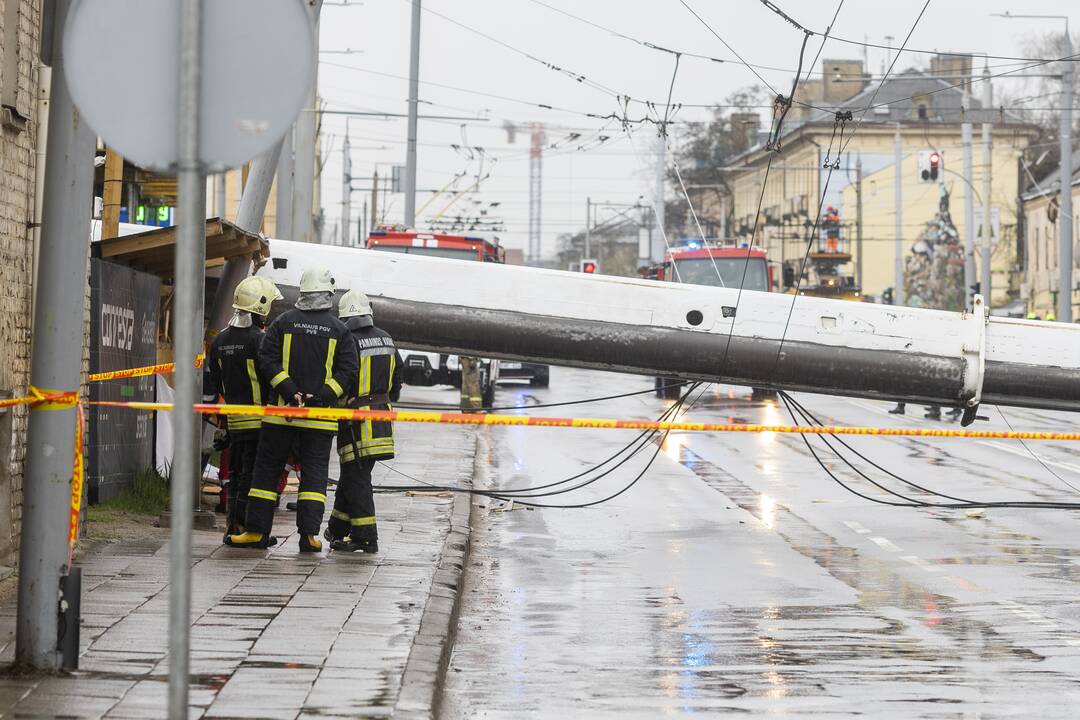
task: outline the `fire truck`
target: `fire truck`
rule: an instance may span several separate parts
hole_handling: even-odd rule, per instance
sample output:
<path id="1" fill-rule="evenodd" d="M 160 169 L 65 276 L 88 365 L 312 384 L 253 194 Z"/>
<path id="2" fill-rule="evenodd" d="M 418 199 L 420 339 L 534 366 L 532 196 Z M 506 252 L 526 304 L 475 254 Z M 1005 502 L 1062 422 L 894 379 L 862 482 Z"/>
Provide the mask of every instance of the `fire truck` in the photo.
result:
<path id="1" fill-rule="evenodd" d="M 648 269 L 646 276 L 658 280 L 671 282 L 759 291 L 770 292 L 774 289 L 773 267 L 769 265 L 766 250 L 745 245 L 724 244 L 691 238 L 668 250 L 664 261 Z M 654 379 L 657 398 L 678 398 L 682 391 L 682 384 L 677 378 L 658 376 Z M 753 397 L 757 399 L 772 396 L 773 392 L 753 387 Z"/>
<path id="2" fill-rule="evenodd" d="M 399 228 L 388 228 L 371 231 L 366 246 L 372 250 L 478 262 L 505 263 L 505 251 L 496 238 L 491 240 L 480 237 L 421 232 Z M 443 385 L 461 386 L 461 370 L 460 355 L 401 348 L 404 365 L 404 379 L 407 384 L 424 386 Z M 491 359 L 481 359 L 480 381 L 484 405 L 493 406 L 495 384 L 500 376 L 500 361 Z"/>

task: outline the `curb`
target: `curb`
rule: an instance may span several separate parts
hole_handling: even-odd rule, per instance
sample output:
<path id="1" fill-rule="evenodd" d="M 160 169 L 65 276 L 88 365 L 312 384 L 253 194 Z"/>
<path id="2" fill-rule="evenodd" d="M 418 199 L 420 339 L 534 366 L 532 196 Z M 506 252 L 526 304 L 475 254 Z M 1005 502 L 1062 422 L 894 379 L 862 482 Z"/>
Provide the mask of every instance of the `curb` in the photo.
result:
<path id="1" fill-rule="evenodd" d="M 450 529 L 445 539 L 418 631 L 405 666 L 400 693 L 394 708 L 393 717 L 403 720 L 431 720 L 438 715 L 442 690 L 454 644 L 464 587 L 464 576 L 470 552 L 470 515 L 473 497 L 465 493 L 455 493 L 450 516 Z M 479 454 L 474 451 L 473 470 L 471 475 L 475 475 Z M 472 486 L 472 477 L 461 477 L 463 485 Z M 479 446 L 479 433 L 474 433 L 474 448 Z"/>

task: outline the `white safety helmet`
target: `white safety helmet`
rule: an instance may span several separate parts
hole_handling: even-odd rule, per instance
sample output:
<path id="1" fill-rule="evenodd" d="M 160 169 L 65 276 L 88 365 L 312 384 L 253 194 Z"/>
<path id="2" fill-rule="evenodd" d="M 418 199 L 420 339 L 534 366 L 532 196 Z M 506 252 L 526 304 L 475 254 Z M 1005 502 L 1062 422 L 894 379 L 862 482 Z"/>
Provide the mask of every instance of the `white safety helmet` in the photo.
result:
<path id="1" fill-rule="evenodd" d="M 305 269 L 301 277 L 299 290 L 301 293 L 324 292 L 333 292 L 335 288 L 335 280 L 329 268 L 322 266 L 315 266 Z"/>
<path id="2" fill-rule="evenodd" d="M 371 316 L 373 312 L 369 298 L 362 292 L 358 290 L 349 290 L 340 298 L 339 305 L 339 318 L 343 320 L 353 317 L 360 316 Z"/>
<path id="3" fill-rule="evenodd" d="M 262 276 L 251 276 L 243 280 L 238 284 L 234 293 L 234 302 L 232 307 L 237 310 L 248 312 L 265 317 L 270 313 L 272 303 L 276 300 L 282 299 L 282 295 L 273 282 Z"/>

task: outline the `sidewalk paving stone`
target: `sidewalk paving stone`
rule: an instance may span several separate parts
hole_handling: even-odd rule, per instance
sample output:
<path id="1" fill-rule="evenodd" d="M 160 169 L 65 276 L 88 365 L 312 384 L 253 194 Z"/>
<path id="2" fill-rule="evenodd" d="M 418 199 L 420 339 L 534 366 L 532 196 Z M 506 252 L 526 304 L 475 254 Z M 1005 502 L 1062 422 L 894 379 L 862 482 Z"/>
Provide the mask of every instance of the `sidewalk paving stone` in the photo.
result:
<path id="1" fill-rule="evenodd" d="M 424 691 L 415 692 L 416 672 L 432 674 L 418 685 L 434 686 L 434 677 L 441 672 L 439 635 L 421 634 L 423 624 L 443 622 L 442 644 L 449 643 L 452 619 L 446 612 L 429 612 L 429 598 L 445 602 L 461 584 L 452 563 L 460 563 L 461 502 L 444 496 L 380 493 L 377 498 L 381 552 L 377 555 L 323 553 L 317 556 L 299 554 L 292 513 L 278 511 L 274 524 L 280 543 L 266 552 L 223 547 L 220 532 L 194 531 L 193 542 L 190 718 L 377 718 L 394 716 L 404 687 L 409 687 L 407 717 L 424 715 Z M 80 669 L 76 673 L 46 676 L 0 675 L 0 717 L 163 718 L 168 690 L 168 546 L 160 541 L 98 543 L 82 557 L 83 585 Z M 435 429 L 401 424 L 397 429 L 402 456 L 392 464 L 407 474 L 435 484 L 467 485 L 471 482 L 476 433 L 474 428 L 447 426 Z M 0 663 L 13 658 L 15 614 L 11 603 L 0 608 Z M 381 464 L 375 471 L 375 483 L 407 484 Z"/>

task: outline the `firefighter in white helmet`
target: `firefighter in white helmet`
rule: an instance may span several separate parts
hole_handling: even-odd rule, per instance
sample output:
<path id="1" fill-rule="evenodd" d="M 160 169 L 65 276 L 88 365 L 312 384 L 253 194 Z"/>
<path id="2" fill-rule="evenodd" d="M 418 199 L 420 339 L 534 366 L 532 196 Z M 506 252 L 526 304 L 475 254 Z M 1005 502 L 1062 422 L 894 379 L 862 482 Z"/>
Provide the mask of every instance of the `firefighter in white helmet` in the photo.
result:
<path id="1" fill-rule="evenodd" d="M 338 447 L 341 473 L 333 510 L 324 536 L 331 542 L 331 548 L 340 551 L 375 553 L 379 547 L 371 475 L 375 462 L 394 458 L 393 430 L 391 421 L 359 420 L 339 422 Z M 402 360 L 389 333 L 375 326 L 371 304 L 367 296 L 357 290 L 350 290 L 343 295 L 339 304 L 339 317 L 349 329 L 359 357 L 359 370 L 349 396 L 348 407 L 373 410 L 389 410 L 391 402 L 397 402 L 402 383 Z"/>
<path id="2" fill-rule="evenodd" d="M 235 312 L 227 327 L 215 337 L 209 348 L 206 365 L 210 385 L 206 400 L 213 403 L 222 397 L 227 404 L 264 405 L 270 388 L 257 374 L 257 356 L 272 303 L 282 297 L 275 284 L 265 277 L 253 276 L 243 280 L 235 287 L 233 307 Z M 261 417 L 257 415 L 231 415 L 227 418 L 230 479 L 227 488 L 228 534 L 243 532 L 246 499 L 250 486 L 261 426 Z"/>
<path id="3" fill-rule="evenodd" d="M 332 312 L 335 282 L 331 271 L 324 267 L 313 267 L 303 271 L 296 308 L 281 314 L 268 328 L 260 346 L 258 368 L 261 376 L 271 386 L 271 403 L 297 407 L 328 407 L 338 405 L 358 371 L 356 348 L 345 326 Z M 326 498 L 329 456 L 338 425 L 337 421 L 303 417 L 268 416 L 263 417 L 261 436 L 248 498 L 245 531 L 227 536 L 226 543 L 232 546 L 266 548 L 277 542 L 271 533 L 278 496 L 278 479 L 289 455 L 295 449 L 301 468 L 296 517 L 301 552 L 318 552 L 323 548 L 319 536 Z"/>

